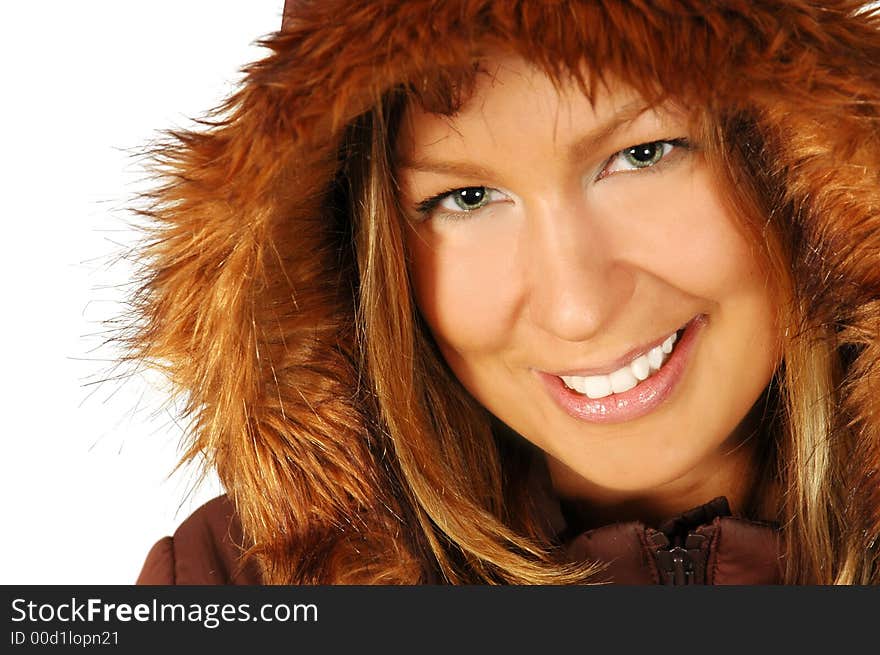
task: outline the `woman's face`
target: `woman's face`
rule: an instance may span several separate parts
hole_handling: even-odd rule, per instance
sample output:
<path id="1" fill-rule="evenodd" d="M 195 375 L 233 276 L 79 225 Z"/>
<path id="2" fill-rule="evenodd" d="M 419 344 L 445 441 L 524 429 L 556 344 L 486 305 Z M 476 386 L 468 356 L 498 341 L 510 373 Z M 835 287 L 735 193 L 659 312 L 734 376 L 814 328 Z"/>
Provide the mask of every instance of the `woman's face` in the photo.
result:
<path id="1" fill-rule="evenodd" d="M 518 58 L 492 60 L 469 101 L 451 118 L 410 108 L 404 116 L 396 152 L 416 300 L 448 364 L 468 391 L 501 421 L 546 452 L 554 483 L 563 495 L 598 498 L 693 494 L 696 498 L 740 467 L 737 428 L 766 386 L 779 360 L 774 295 L 757 246 L 749 242 L 723 203 L 696 144 L 690 141 L 685 118 L 670 108 L 647 109 L 634 91 L 620 85 L 602 90 L 593 107 L 573 83 L 557 89 L 546 76 Z"/>

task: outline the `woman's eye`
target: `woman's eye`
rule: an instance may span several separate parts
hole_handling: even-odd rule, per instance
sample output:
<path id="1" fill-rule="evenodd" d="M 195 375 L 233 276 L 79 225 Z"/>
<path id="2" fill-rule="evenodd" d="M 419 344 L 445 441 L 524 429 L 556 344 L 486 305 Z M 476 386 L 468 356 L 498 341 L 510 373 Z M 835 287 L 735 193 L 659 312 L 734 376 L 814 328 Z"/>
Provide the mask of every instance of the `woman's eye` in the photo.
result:
<path id="1" fill-rule="evenodd" d="M 425 217 L 433 213 L 442 218 L 459 217 L 478 210 L 492 202 L 503 200 L 508 197 L 496 189 L 483 186 L 468 186 L 449 190 L 426 199 L 418 203 L 416 207 L 419 214 Z"/>
<path id="2" fill-rule="evenodd" d="M 665 140 L 648 142 L 628 147 L 614 154 L 608 162 L 600 174 L 599 179 L 616 172 L 638 170 L 652 167 L 659 163 L 671 153 L 676 147 L 687 147 L 687 139 L 682 139 Z"/>
<path id="3" fill-rule="evenodd" d="M 440 201 L 439 206 L 444 209 L 450 211 L 473 211 L 482 207 L 488 202 L 490 194 L 490 190 L 485 187 L 467 187 L 452 191 L 444 198 Z"/>

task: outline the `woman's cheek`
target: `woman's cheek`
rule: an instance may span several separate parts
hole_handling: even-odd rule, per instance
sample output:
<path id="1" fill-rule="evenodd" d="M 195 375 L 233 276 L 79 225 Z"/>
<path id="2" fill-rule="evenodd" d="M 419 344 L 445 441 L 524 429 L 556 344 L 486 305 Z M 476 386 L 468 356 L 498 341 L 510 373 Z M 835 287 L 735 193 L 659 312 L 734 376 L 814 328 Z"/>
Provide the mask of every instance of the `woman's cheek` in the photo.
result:
<path id="1" fill-rule="evenodd" d="M 679 290 L 693 297 L 719 302 L 729 293 L 740 293 L 761 274 L 760 254 L 751 246 L 742 228 L 721 202 L 705 167 L 695 166 L 667 176 L 660 175 L 640 181 L 635 193 L 610 195 L 607 207 L 597 207 L 598 215 L 608 219 L 609 246 L 617 258 Z"/>
<path id="2" fill-rule="evenodd" d="M 459 351 L 478 351 L 488 349 L 501 342 L 512 328 L 520 292 L 518 285 L 523 276 L 516 271 L 517 246 L 513 235 L 487 223 L 476 224 L 475 219 L 463 219 L 463 224 L 443 224 L 426 230 L 411 243 L 413 257 L 412 270 L 417 302 L 436 339 Z"/>

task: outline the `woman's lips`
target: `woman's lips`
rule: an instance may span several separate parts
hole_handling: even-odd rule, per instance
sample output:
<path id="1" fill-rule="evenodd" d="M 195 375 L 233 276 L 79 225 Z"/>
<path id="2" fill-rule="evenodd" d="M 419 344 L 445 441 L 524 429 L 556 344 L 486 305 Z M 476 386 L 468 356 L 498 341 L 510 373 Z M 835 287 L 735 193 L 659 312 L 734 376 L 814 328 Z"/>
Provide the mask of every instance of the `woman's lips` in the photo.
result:
<path id="1" fill-rule="evenodd" d="M 598 399 L 592 399 L 568 388 L 558 376 L 539 371 L 539 376 L 553 399 L 562 409 L 575 418 L 594 423 L 615 423 L 633 420 L 653 411 L 670 395 L 679 382 L 690 359 L 694 344 L 703 327 L 707 322 L 707 317 L 701 313 L 688 323 L 669 357 L 660 369 L 628 391 L 614 394 Z"/>

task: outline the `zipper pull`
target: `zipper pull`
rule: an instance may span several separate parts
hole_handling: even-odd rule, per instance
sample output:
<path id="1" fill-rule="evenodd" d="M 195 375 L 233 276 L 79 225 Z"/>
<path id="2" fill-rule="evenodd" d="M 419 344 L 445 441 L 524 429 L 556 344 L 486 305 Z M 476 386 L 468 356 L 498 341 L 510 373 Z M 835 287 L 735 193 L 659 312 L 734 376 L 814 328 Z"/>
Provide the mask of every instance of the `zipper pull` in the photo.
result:
<path id="1" fill-rule="evenodd" d="M 672 545 L 666 535 L 661 532 L 654 532 L 649 535 L 649 540 L 660 577 L 660 583 L 664 585 L 682 585 L 705 584 L 705 554 L 701 547 L 706 538 L 702 535 L 690 533 L 686 537 L 684 547 Z"/>

